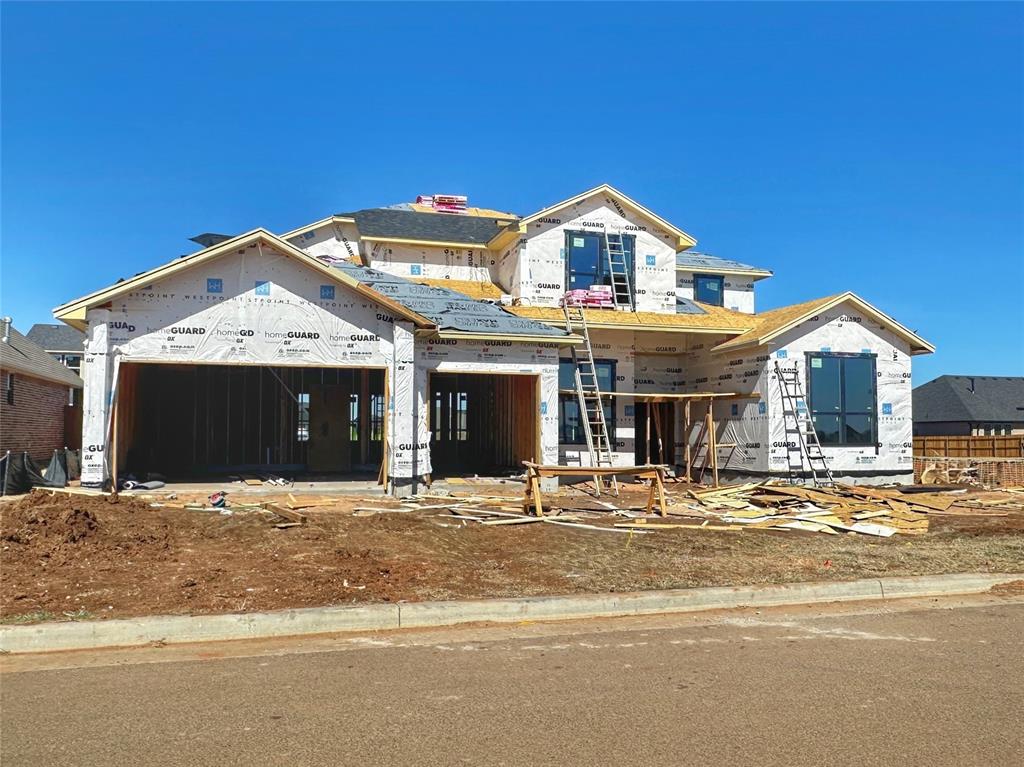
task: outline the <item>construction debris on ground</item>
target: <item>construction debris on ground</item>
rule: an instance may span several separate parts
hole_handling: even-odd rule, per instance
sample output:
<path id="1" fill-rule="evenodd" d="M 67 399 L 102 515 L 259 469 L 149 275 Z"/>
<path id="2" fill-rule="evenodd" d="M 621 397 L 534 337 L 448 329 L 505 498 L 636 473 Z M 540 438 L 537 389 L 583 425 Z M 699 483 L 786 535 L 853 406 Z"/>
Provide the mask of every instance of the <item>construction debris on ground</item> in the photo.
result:
<path id="1" fill-rule="evenodd" d="M 381 497 L 344 499 L 319 494 L 301 498 L 290 492 L 284 499 L 253 498 L 241 493 L 220 492 L 195 500 L 178 500 L 175 494 L 134 496 L 149 501 L 152 507 L 227 514 L 262 513 L 274 528 L 284 529 L 309 523 L 305 511 L 347 512 L 355 516 L 432 511 L 441 526 L 464 526 L 473 522 L 490 527 L 539 523 L 601 532 L 643 534 L 672 529 L 715 531 L 771 530 L 860 535 L 886 538 L 896 535 L 921 535 L 929 530 L 929 516 L 1002 516 L 1024 509 L 1024 488 L 1006 488 L 990 493 L 966 492 L 962 489 L 917 487 L 904 489 L 843 485 L 811 488 L 772 481 L 715 487 L 667 485 L 679 489 L 665 490 L 661 513 L 651 511 L 649 486 L 637 483 L 622 485 L 619 496 L 591 494 L 588 482 L 565 487 L 546 504 L 544 516 L 535 514 L 530 496 L 439 491 L 400 500 Z M 99 491 L 36 488 L 34 493 L 100 495 Z"/>

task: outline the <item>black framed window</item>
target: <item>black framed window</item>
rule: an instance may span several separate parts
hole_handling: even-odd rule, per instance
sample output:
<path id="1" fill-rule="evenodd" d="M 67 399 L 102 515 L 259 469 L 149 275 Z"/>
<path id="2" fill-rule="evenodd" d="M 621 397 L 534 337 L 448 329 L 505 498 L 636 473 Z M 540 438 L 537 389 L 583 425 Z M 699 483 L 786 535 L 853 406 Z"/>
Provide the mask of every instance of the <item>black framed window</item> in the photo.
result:
<path id="1" fill-rule="evenodd" d="M 6 405 L 14 405 L 15 401 L 15 379 L 13 373 L 8 373 L 6 377 L 6 384 L 5 388 L 6 392 Z"/>
<path id="2" fill-rule="evenodd" d="M 578 396 L 575 393 L 575 368 L 571 359 L 559 359 L 559 389 L 563 391 L 572 390 L 574 393 L 559 393 L 559 444 L 586 444 L 586 439 L 581 420 Z M 615 360 L 595 360 L 595 369 L 597 374 L 599 390 L 603 393 L 615 391 Z M 610 440 L 615 433 L 613 401 L 610 397 L 603 401 L 604 414 Z"/>
<path id="3" fill-rule="evenodd" d="M 611 285 L 607 252 L 603 233 L 566 231 L 566 263 L 565 290 L 588 289 L 595 285 Z M 626 270 L 629 278 L 631 298 L 635 298 L 635 235 L 622 235 L 623 249 L 625 256 Z"/>
<path id="4" fill-rule="evenodd" d="M 694 299 L 699 302 L 717 306 L 724 306 L 724 277 L 715 275 L 706 275 L 698 274 L 694 276 Z"/>
<path id="5" fill-rule="evenodd" d="M 876 358 L 874 354 L 848 354 L 820 352 L 807 354 L 808 376 L 808 407 L 820 442 L 824 445 L 875 446 L 877 442 L 877 391 Z"/>

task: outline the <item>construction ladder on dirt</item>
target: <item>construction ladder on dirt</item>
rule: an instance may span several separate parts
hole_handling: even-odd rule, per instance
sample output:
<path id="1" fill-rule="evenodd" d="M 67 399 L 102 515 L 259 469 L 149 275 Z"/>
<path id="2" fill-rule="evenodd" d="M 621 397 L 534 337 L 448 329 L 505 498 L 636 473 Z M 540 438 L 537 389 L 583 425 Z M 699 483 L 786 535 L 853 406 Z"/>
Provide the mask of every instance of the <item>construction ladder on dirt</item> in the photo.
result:
<path id="1" fill-rule="evenodd" d="M 609 437 L 586 320 L 582 307 L 563 303 L 567 333 L 580 333 L 583 339 L 583 344 L 570 346 L 575 375 L 575 384 L 580 410 L 579 419 L 582 425 L 592 466 L 609 467 L 613 465 Z M 617 478 L 613 474 L 609 480 L 613 494 L 618 495 Z M 594 475 L 596 492 L 600 494 L 602 487 L 601 476 Z"/>
<path id="2" fill-rule="evenodd" d="M 627 309 L 635 312 L 635 301 L 630 282 L 630 277 L 624 238 L 622 234 L 610 234 L 605 231 L 604 236 L 605 248 L 607 256 L 613 301 L 616 309 Z"/>
<path id="3" fill-rule="evenodd" d="M 776 359 L 775 368 L 780 384 L 782 399 L 785 436 L 789 477 L 791 482 L 798 483 L 805 468 L 805 460 L 815 486 L 834 485 L 834 479 L 825 457 L 811 416 L 806 404 L 806 398 L 801 385 L 797 368 L 783 368 Z"/>

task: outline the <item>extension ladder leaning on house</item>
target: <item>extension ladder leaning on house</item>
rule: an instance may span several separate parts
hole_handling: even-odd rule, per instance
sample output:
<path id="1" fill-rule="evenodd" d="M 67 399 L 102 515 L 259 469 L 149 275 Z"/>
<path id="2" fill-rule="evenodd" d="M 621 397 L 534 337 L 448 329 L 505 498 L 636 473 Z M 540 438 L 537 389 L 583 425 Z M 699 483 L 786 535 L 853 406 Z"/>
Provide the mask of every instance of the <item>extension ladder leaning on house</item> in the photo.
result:
<path id="1" fill-rule="evenodd" d="M 604 239 L 605 249 L 608 262 L 610 283 L 612 288 L 612 297 L 616 309 L 635 311 L 635 299 L 631 283 L 631 279 L 623 235 L 604 232 Z"/>
<path id="2" fill-rule="evenodd" d="M 613 466 L 609 437 L 586 320 L 583 308 L 564 299 L 563 304 L 567 333 L 580 333 L 583 339 L 583 344 L 569 346 L 574 368 L 575 385 L 580 411 L 579 419 L 583 429 L 592 467 Z M 602 487 L 601 477 L 594 475 L 596 492 L 600 494 Z M 617 479 L 612 475 L 610 481 L 612 492 L 618 494 Z"/>
<path id="3" fill-rule="evenodd" d="M 799 372 L 796 367 L 783 368 L 776 359 L 775 368 L 779 382 L 782 401 L 789 478 L 791 483 L 799 483 L 806 468 L 809 472 L 815 486 L 834 485 L 834 479 L 825 457 L 811 416 L 806 404 L 806 398 L 799 379 Z"/>

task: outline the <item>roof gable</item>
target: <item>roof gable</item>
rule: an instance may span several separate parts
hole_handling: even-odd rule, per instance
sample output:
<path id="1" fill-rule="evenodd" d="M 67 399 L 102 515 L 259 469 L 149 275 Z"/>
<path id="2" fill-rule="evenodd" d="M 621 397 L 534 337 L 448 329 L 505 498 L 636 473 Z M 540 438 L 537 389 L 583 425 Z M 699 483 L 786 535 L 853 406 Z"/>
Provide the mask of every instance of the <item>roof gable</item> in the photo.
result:
<path id="1" fill-rule="evenodd" d="M 839 294 L 776 309 L 754 315 L 756 326 L 744 333 L 713 348 L 717 352 L 730 351 L 741 348 L 763 345 L 811 318 L 844 302 L 848 302 L 909 343 L 911 354 L 930 353 L 934 351 L 934 346 L 851 292 Z"/>
<path id="2" fill-rule="evenodd" d="M 157 280 L 253 245 L 259 246 L 265 244 L 382 305 L 400 317 L 411 321 L 419 327 L 433 328 L 430 321 L 342 271 L 331 267 L 264 229 L 257 229 L 195 253 L 180 258 L 104 289 L 59 306 L 53 310 L 55 317 L 81 330 L 85 329 L 87 310 L 103 304 L 116 297 L 143 287 Z"/>
<path id="3" fill-rule="evenodd" d="M 915 422 L 989 422 L 1008 423 L 1024 421 L 1024 377 L 959 376 L 945 375 L 913 389 L 913 410 Z"/>
<path id="4" fill-rule="evenodd" d="M 697 241 L 686 233 L 608 184 L 603 184 L 594 188 L 568 199 L 555 204 L 524 218 L 520 222 L 520 228 L 540 219 L 550 217 L 568 207 L 574 206 L 596 195 L 605 195 L 612 198 L 625 207 L 630 209 L 645 219 L 677 237 L 677 247 L 683 249 L 695 246 Z"/>

